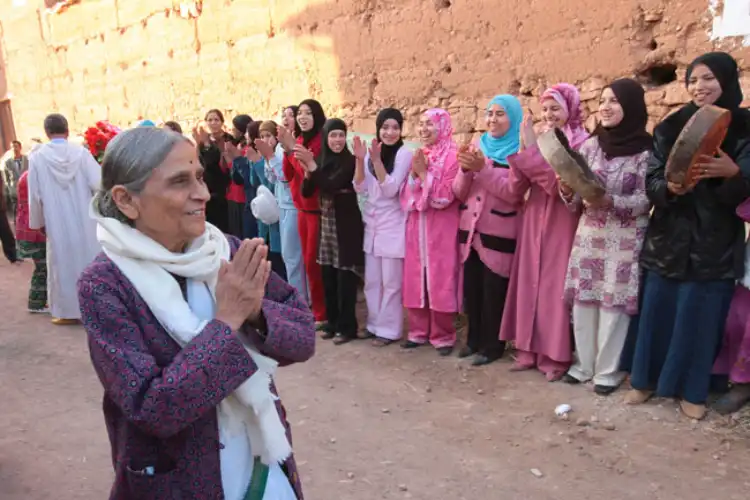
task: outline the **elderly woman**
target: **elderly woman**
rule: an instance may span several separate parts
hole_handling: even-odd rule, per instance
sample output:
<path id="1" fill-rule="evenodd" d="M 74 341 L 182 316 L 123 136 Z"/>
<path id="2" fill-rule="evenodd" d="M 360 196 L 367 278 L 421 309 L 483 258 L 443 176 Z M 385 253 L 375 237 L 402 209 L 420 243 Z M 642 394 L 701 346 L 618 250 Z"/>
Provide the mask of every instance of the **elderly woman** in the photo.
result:
<path id="1" fill-rule="evenodd" d="M 266 247 L 260 239 L 239 241 L 205 222 L 205 207 L 210 198 L 197 152 L 188 139 L 164 129 L 140 128 L 123 132 L 109 144 L 103 162 L 102 188 L 90 208 L 99 228 L 97 234 L 104 250 L 82 275 L 79 282 L 79 296 L 93 364 L 105 390 L 103 409 L 110 438 L 116 478 L 109 499 L 225 498 L 229 500 L 254 499 L 301 500 L 302 493 L 292 453 L 289 426 L 272 379 L 277 366 L 308 360 L 314 353 L 314 318 L 295 290 L 270 271 Z"/>

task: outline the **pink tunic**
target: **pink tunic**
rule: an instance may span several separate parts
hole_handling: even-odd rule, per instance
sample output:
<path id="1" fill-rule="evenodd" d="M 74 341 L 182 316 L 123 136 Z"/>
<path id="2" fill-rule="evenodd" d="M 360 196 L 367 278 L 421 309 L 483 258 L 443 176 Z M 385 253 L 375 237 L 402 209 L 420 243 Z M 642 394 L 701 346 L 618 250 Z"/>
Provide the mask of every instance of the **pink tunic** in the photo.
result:
<path id="1" fill-rule="evenodd" d="M 476 250 L 483 264 L 496 274 L 509 278 L 517 242 L 516 241 L 520 220 L 518 216 L 519 205 L 523 198 L 523 191 L 513 186 L 509 168 L 501 166 L 493 166 L 492 161 L 488 160 L 486 166 L 478 173 L 459 171 L 453 186 L 454 193 L 463 204 L 458 207 L 461 215 L 459 229 L 460 262 L 465 263 L 472 248 Z"/>
<path id="2" fill-rule="evenodd" d="M 458 202 L 455 198 L 452 186 L 459 169 L 455 151 L 447 157 L 442 170 L 430 169 L 423 185 L 421 181 L 410 176 L 401 193 L 402 206 L 408 213 L 406 228 L 406 244 L 403 289 L 404 306 L 408 308 L 423 308 L 429 305 L 430 309 L 438 312 L 453 313 L 459 311 L 458 288 L 458 275 L 459 263 L 457 238 L 459 219 Z"/>
<path id="3" fill-rule="evenodd" d="M 522 192 L 529 188 L 528 198 L 521 212 L 522 219 L 500 334 L 501 340 L 514 341 L 517 348 L 523 351 L 543 355 L 557 362 L 567 363 L 572 360 L 570 306 L 566 304 L 563 297 L 567 266 L 580 212 L 571 212 L 560 197 L 555 173 L 540 154 L 538 147 L 534 146 L 508 158 L 514 183 Z"/>

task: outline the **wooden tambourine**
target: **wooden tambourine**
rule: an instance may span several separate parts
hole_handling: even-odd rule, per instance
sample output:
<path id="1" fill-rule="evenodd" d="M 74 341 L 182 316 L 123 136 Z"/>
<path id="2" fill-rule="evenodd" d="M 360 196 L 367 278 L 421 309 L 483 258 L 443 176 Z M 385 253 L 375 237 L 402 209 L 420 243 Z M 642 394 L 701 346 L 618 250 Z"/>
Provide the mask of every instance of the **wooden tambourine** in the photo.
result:
<path id="1" fill-rule="evenodd" d="M 601 180 L 594 174 L 582 156 L 570 147 L 564 132 L 558 128 L 554 128 L 545 132 L 538 137 L 537 144 L 542 155 L 557 174 L 571 189 L 585 200 L 594 201 L 604 196 L 606 192 Z"/>
<path id="2" fill-rule="evenodd" d="M 731 111 L 711 105 L 707 105 L 698 109 L 685 125 L 674 143 L 666 163 L 665 174 L 668 181 L 687 188 L 693 187 L 697 182 L 699 173 L 696 165 L 702 155 L 713 156 L 719 149 L 725 137 L 731 121 Z"/>

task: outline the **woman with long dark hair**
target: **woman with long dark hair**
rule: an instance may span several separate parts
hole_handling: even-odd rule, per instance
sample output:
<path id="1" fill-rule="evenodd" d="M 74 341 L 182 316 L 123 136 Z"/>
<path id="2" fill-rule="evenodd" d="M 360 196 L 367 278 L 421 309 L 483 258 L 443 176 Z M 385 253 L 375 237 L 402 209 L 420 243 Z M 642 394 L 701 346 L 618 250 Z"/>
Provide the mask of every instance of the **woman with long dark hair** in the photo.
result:
<path id="1" fill-rule="evenodd" d="M 296 118 L 301 133 L 296 138 L 284 127 L 279 128 L 279 141 L 286 152 L 283 167 L 284 176 L 289 183 L 294 203 L 298 211 L 298 229 L 308 281 L 311 306 L 319 329 L 324 328 L 326 320 L 325 297 L 320 266 L 317 261 L 319 231 L 321 210 L 319 200 L 316 192 L 307 197 L 302 195 L 302 183 L 309 174 L 303 165 L 320 157 L 322 146 L 321 132 L 326 120 L 324 110 L 319 102 L 310 98 L 300 103 Z"/>

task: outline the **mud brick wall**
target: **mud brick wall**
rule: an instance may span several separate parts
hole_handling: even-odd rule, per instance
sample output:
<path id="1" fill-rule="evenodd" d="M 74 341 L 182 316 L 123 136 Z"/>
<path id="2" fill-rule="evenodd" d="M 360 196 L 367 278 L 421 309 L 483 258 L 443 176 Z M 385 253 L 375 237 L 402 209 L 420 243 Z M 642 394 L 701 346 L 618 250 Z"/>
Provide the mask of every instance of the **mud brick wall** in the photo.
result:
<path id="1" fill-rule="evenodd" d="M 538 94 L 548 84 L 564 80 L 580 85 L 588 112 L 596 109 L 599 89 L 608 81 L 619 76 L 638 76 L 646 86 L 652 125 L 687 99 L 682 83 L 685 65 L 696 55 L 715 48 L 731 51 L 746 69 L 743 84 L 746 96 L 750 96 L 750 50 L 739 37 L 710 41 L 711 19 L 708 0 L 622 0 L 614 3 L 595 0 L 347 0 L 211 0 L 184 2 L 169 0 L 79 0 L 58 13 L 47 12 L 43 1 L 0 0 L 4 74 L 20 139 L 41 134 L 41 120 L 51 110 L 66 114 L 77 131 L 104 117 L 124 126 L 139 118 L 176 119 L 187 126 L 213 106 L 231 113 L 247 112 L 256 117 L 275 117 L 282 106 L 312 96 L 322 101 L 329 113 L 346 119 L 357 132 L 373 133 L 376 110 L 390 104 L 407 112 L 410 134 L 420 112 L 428 106 L 441 106 L 452 112 L 457 133 L 476 132 L 483 127 L 482 109 L 492 94 L 514 92 L 535 112 Z"/>

